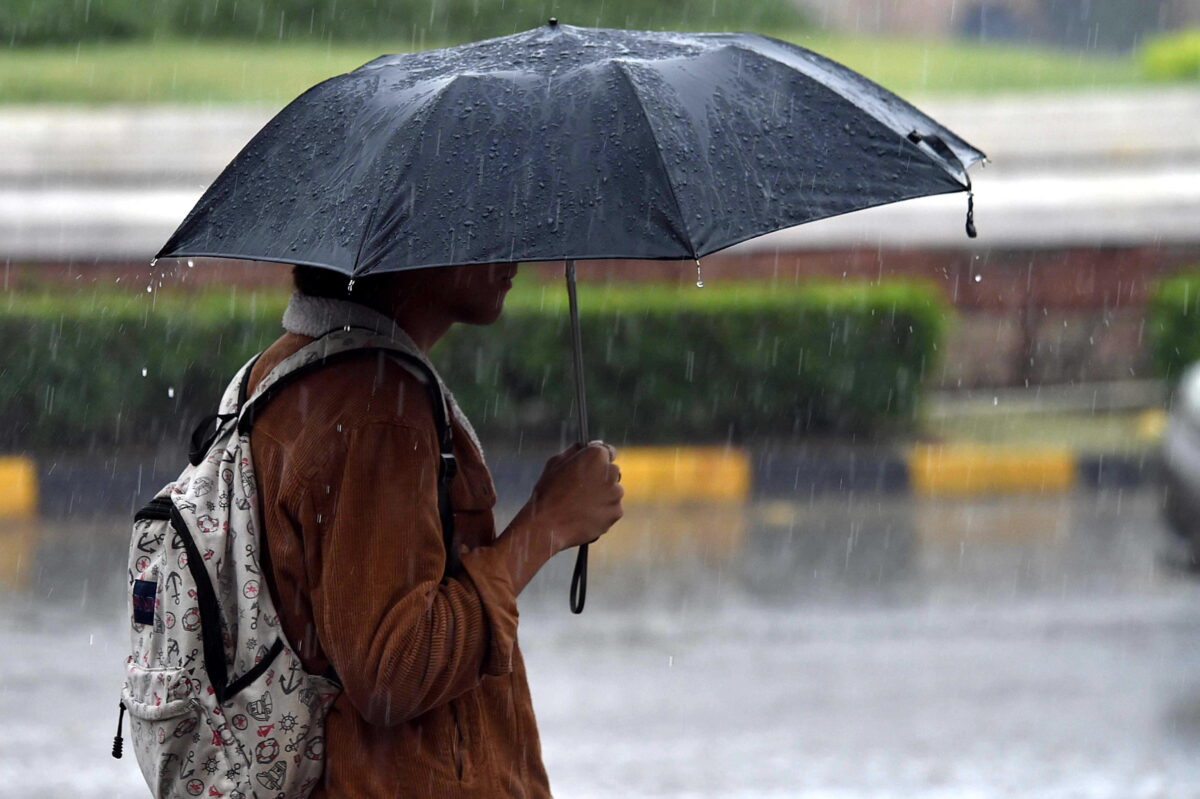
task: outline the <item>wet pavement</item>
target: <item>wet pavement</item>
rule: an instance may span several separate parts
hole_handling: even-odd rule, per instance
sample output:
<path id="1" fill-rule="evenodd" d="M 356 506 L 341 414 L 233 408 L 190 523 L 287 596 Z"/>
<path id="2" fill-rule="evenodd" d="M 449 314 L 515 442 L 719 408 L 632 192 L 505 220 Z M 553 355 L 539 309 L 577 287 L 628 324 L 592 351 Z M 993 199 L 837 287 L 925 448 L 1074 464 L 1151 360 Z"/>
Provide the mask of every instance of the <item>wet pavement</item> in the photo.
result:
<path id="1" fill-rule="evenodd" d="M 1145 490 L 989 500 L 941 501 L 842 495 L 805 502 L 760 502 L 747 510 L 736 550 L 682 552 L 673 564 L 598 560 L 583 617 L 569 615 L 566 592 L 572 557 L 557 559 L 522 598 L 522 638 L 552 784 L 560 797 L 1150 797 L 1200 797 L 1200 581 L 1161 565 L 1163 532 L 1155 493 Z M 106 518 L 0 531 L 6 590 L 0 593 L 0 790 L 2 796 L 85 797 L 145 795 L 134 761 L 109 758 L 124 651 L 123 597 L 124 519 Z"/>

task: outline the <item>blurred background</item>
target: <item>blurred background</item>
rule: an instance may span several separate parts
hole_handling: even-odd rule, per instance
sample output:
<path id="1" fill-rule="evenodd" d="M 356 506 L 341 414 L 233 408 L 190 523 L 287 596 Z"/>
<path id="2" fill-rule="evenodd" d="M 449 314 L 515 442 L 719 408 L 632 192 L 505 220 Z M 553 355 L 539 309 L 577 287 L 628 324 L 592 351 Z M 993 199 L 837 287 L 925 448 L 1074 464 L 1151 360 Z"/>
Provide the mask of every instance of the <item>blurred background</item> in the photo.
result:
<path id="1" fill-rule="evenodd" d="M 992 164 L 974 172 L 979 238 L 965 238 L 961 194 L 911 201 L 771 234 L 703 260 L 701 289 L 693 264 L 608 261 L 579 266 L 593 432 L 618 446 L 628 488 L 626 518 L 595 548 L 588 611 L 568 614 L 569 557 L 555 560 L 522 597 L 522 636 L 551 781 L 560 797 L 1200 797 L 1200 395 L 1200 231 L 1200 0 L 687 0 L 583 2 L 516 0 L 6 0 L 0 7 L 0 782 L 8 796 L 73 797 L 142 795 L 134 761 L 109 758 L 126 646 L 124 559 L 132 513 L 184 466 L 187 436 L 238 366 L 277 335 L 291 280 L 287 265 L 149 261 L 210 181 L 276 111 L 310 85 L 385 53 L 436 47 L 533 28 L 552 16 L 579 26 L 759 31 L 829 55 L 897 92 L 989 154 Z M 500 525 L 522 504 L 545 459 L 572 439 L 572 411 L 561 265 L 526 265 L 495 328 L 454 330 L 433 356 L 480 432 L 498 488 Z"/>

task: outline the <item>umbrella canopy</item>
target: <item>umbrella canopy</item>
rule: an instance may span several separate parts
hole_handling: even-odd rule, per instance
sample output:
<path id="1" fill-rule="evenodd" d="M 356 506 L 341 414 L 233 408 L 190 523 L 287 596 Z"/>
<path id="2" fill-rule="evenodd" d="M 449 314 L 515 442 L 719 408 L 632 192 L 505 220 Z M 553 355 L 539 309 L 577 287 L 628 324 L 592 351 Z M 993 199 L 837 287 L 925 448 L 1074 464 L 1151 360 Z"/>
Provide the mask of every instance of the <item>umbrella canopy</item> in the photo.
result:
<path id="1" fill-rule="evenodd" d="M 266 125 L 215 181 L 157 256 L 220 256 L 323 266 L 351 276 L 440 265 L 599 258 L 694 259 L 763 233 L 855 210 L 920 196 L 970 190 L 966 169 L 984 154 L 899 98 L 858 74 L 804 48 L 754 34 L 691 34 L 579 28 L 552 22 L 533 31 L 443 50 L 386 56 L 309 89 Z"/>
<path id="2" fill-rule="evenodd" d="M 448 49 L 383 57 L 311 88 L 272 119 L 213 183 L 157 256 L 216 256 L 319 266 L 355 277 L 404 269 L 517 261 L 566 260 L 580 441 L 589 440 L 574 268 L 575 259 L 696 259 L 757 235 L 846 212 L 921 196 L 971 190 L 967 169 L 984 154 L 899 98 L 852 71 L 801 47 L 754 34 L 692 34 L 577 28 L 552 21 L 532 31 Z M 571 586 L 571 610 L 581 612 L 586 594 L 587 545 L 581 546 Z M 975 235 L 968 203 L 967 233 Z"/>

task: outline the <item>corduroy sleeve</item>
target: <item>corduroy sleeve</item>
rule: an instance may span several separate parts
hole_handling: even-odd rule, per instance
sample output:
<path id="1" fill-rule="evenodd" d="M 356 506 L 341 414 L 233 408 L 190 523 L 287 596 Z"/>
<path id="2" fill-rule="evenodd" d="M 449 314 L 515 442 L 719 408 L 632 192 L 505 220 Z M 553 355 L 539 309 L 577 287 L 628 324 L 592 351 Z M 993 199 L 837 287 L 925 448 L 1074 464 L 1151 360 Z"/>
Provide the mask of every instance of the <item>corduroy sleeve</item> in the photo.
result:
<path id="1" fill-rule="evenodd" d="M 493 548 L 485 547 L 461 555 L 464 572 L 443 582 L 445 555 L 437 501 L 437 453 L 431 432 L 397 422 L 374 421 L 343 428 L 342 457 L 330 457 L 324 473 L 312 483 L 338 487 L 326 505 L 319 490 L 309 491 L 301 525 L 316 527 L 321 543 L 321 564 L 311 592 L 319 639 L 353 704 L 371 724 L 401 724 L 470 690 L 486 675 L 510 672 L 517 624 L 516 600 L 507 567 Z"/>

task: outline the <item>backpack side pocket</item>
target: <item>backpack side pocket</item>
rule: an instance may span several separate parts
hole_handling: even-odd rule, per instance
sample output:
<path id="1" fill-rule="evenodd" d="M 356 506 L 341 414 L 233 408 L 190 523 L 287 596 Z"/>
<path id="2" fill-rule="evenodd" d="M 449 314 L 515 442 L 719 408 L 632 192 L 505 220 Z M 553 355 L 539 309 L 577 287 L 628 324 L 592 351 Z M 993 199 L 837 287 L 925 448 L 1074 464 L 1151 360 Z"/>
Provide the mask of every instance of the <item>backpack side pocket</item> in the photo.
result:
<path id="1" fill-rule="evenodd" d="M 228 795 L 237 788 L 248 766 L 234 742 L 232 732 L 221 716 L 215 715 L 198 694 L 202 684 L 187 670 L 143 669 L 130 664 L 121 698 L 129 714 L 130 736 L 142 774 L 156 799 L 188 799 L 203 795 Z"/>

